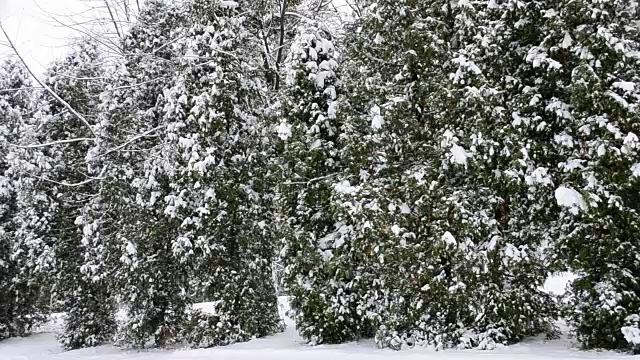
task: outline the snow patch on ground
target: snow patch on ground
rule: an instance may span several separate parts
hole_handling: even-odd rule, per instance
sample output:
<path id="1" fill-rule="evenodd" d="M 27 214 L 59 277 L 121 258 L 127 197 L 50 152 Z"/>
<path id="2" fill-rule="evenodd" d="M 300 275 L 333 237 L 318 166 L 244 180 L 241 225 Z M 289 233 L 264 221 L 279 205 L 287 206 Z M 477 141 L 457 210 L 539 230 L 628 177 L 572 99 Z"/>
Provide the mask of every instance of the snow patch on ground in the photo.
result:
<path id="1" fill-rule="evenodd" d="M 399 359 L 404 360 L 447 359 L 475 360 L 479 357 L 489 360 L 539 360 L 548 359 L 585 360 L 589 359 L 610 360 L 623 360 L 636 358 L 611 352 L 585 352 L 578 350 L 569 339 L 552 340 L 532 339 L 513 346 L 490 351 L 474 350 L 449 350 L 437 352 L 429 349 L 417 348 L 397 352 L 392 350 L 378 349 L 371 340 L 336 345 L 306 346 L 297 333 L 293 320 L 285 316 L 289 308 L 287 297 L 279 297 L 279 311 L 287 327 L 285 332 L 266 338 L 229 346 L 208 349 L 150 350 L 139 351 L 121 349 L 110 345 L 72 351 L 63 352 L 56 340 L 55 332 L 61 330 L 61 314 L 55 314 L 50 322 L 44 325 L 38 333 L 26 338 L 15 338 L 0 342 L 0 360 L 234 360 L 299 360 L 318 360 L 339 359 L 356 360 Z M 545 286 L 548 291 L 556 293 L 563 291 L 565 284 L 576 276 L 569 274 L 551 277 Z M 215 303 L 204 303 L 196 306 L 205 311 L 212 308 Z"/>

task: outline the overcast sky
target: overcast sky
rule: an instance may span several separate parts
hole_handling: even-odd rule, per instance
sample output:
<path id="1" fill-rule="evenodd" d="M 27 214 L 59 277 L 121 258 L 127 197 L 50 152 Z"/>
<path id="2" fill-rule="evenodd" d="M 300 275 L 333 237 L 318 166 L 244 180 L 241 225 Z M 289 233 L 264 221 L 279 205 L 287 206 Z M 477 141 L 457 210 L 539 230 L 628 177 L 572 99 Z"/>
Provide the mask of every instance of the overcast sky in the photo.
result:
<path id="1" fill-rule="evenodd" d="M 14 42 L 25 59 L 34 70 L 39 73 L 43 71 L 48 62 L 57 57 L 62 56 L 65 52 L 65 46 L 68 42 L 68 38 L 73 31 L 58 24 L 49 16 L 54 15 L 62 20 L 67 19 L 69 15 L 76 13 L 83 8 L 80 0 L 0 0 L 0 20 Z M 0 56 L 5 56 L 11 52 L 7 46 L 4 38 L 0 33 Z"/>

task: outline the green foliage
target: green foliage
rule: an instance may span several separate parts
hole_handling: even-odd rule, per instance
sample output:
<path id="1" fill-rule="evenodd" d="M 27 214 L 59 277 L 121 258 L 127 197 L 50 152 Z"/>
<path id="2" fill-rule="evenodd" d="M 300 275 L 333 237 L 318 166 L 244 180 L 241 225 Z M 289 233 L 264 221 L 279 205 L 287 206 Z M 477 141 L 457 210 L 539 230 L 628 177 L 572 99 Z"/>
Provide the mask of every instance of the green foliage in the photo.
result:
<path id="1" fill-rule="evenodd" d="M 338 152 L 338 140 L 341 130 L 341 124 L 338 115 L 338 98 L 342 90 L 342 83 L 339 78 L 338 57 L 329 33 L 315 24 L 310 23 L 300 27 L 287 60 L 287 83 L 282 89 L 282 100 L 278 110 L 280 114 L 276 128 L 280 140 L 278 144 L 280 154 L 279 212 L 282 219 L 281 229 L 284 242 L 284 249 L 281 255 L 284 266 L 284 284 L 292 297 L 291 305 L 298 330 L 309 343 L 339 343 L 372 335 L 371 328 L 363 313 L 357 309 L 358 299 L 353 287 L 357 283 L 348 255 L 338 240 L 340 227 L 332 206 L 333 185 L 335 178 L 344 166 Z"/>
<path id="2" fill-rule="evenodd" d="M 13 60 L 5 60 L 0 65 L 0 89 L 7 90 L 0 93 L 0 300 L 0 339 L 16 336 L 24 336 L 29 334 L 33 326 L 44 319 L 38 305 L 40 285 L 35 280 L 36 269 L 23 254 L 27 250 L 17 235 L 21 224 L 18 216 L 20 209 L 18 202 L 20 197 L 19 186 L 15 181 L 18 176 L 13 170 L 15 154 L 10 144 L 20 143 L 20 130 L 31 107 L 33 97 L 29 88 L 31 84 L 26 69 Z"/>
<path id="3" fill-rule="evenodd" d="M 306 1 L 289 2 L 274 15 L 271 2 L 193 0 L 185 2 L 151 0 L 120 42 L 123 57 L 105 64 L 96 44 L 83 42 L 46 72 L 43 82 L 69 104 L 64 104 L 46 91 L 32 89 L 25 70 L 11 61 L 0 66 L 0 323 L 0 338 L 27 334 L 46 309 L 66 312 L 62 346 L 68 350 L 112 341 L 137 347 L 183 343 L 199 347 L 226 345 L 282 331 L 274 281 L 281 281 L 291 298 L 291 314 L 302 337 L 310 344 L 339 343 L 372 337 L 379 346 L 397 349 L 418 346 L 491 349 L 551 331 L 560 309 L 555 299 L 540 289 L 551 272 L 577 270 L 564 311 L 583 347 L 640 351 L 640 249 L 635 237 L 640 230 L 640 128 L 640 54 L 639 4 L 626 0 L 457 1 L 379 0 L 357 1 L 358 17 L 341 32 L 305 17 Z M 117 328 L 114 318 L 117 303 L 125 309 L 127 318 Z M 194 309 L 194 302 L 207 301 L 207 310 Z M 284 270 L 274 274 L 274 262 Z"/>
<path id="4" fill-rule="evenodd" d="M 549 209 L 545 206 L 553 195 L 544 167 L 549 165 L 530 155 L 525 122 L 517 122 L 521 108 L 519 97 L 525 83 L 532 81 L 523 70 L 522 51 L 528 44 L 515 43 L 521 34 L 499 31 L 513 28 L 510 1 L 495 7 L 485 2 L 378 2 L 359 20 L 347 53 L 352 71 L 347 82 L 354 93 L 346 107 L 352 110 L 346 120 L 342 156 L 356 160 L 336 188 L 339 202 L 348 224 L 354 228 L 347 243 L 357 244 L 369 268 L 371 299 L 380 299 L 373 318 L 380 324 L 375 338 L 380 346 L 398 348 L 417 344 L 444 347 L 469 347 L 490 348 L 548 330 L 555 313 L 553 300 L 540 290 L 550 268 L 544 256 L 548 240 Z M 521 78 L 504 76 L 522 72 Z"/>
<path id="5" fill-rule="evenodd" d="M 635 275 L 640 271 L 640 261 L 636 255 L 640 250 L 633 238 L 639 229 L 638 206 L 638 175 L 635 170 L 639 161 L 638 148 L 639 117 L 638 108 L 638 63 L 637 52 L 640 48 L 640 31 L 634 24 L 640 9 L 637 4 L 625 1 L 596 2 L 588 1 L 551 2 L 542 26 L 547 35 L 544 42 L 531 50 L 529 60 L 536 66 L 552 66 L 540 82 L 558 84 L 546 96 L 548 111 L 563 119 L 563 127 L 555 129 L 558 133 L 553 150 L 559 159 L 559 171 L 555 182 L 574 194 L 575 199 L 569 204 L 564 204 L 561 219 L 565 224 L 555 250 L 558 258 L 582 275 L 572 284 L 573 300 L 570 304 L 570 321 L 575 325 L 578 338 L 585 348 L 637 349 L 637 343 L 624 333 L 627 319 L 637 316 L 640 308 L 640 288 Z"/>

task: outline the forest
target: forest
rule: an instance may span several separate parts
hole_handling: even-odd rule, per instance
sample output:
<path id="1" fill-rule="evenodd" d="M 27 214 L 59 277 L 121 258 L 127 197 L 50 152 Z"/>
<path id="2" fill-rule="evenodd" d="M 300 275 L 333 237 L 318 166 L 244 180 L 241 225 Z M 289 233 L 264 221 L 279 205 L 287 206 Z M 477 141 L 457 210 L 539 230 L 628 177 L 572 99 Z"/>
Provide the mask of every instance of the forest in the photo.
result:
<path id="1" fill-rule="evenodd" d="M 640 355 L 640 2 L 629 0 L 349 0 L 348 15 L 328 0 L 126 0 L 127 23 L 105 20 L 113 34 L 83 37 L 72 43 L 67 55 L 49 64 L 45 74 L 33 73 L 2 27 L 15 53 L 0 60 L 0 340 L 27 336 L 54 313 L 64 314 L 59 342 L 65 351 L 108 344 L 131 348 L 216 347 L 272 336 L 284 330 L 277 297 L 287 296 L 297 332 L 308 345 L 339 344 L 371 338 L 378 347 L 396 350 L 418 347 L 491 350 L 537 336 L 556 338 L 564 321 L 582 349 L 605 349 Z M 558 297 L 541 289 L 547 278 L 562 271 L 577 275 Z M 210 302 L 212 312 L 195 305 Z"/>

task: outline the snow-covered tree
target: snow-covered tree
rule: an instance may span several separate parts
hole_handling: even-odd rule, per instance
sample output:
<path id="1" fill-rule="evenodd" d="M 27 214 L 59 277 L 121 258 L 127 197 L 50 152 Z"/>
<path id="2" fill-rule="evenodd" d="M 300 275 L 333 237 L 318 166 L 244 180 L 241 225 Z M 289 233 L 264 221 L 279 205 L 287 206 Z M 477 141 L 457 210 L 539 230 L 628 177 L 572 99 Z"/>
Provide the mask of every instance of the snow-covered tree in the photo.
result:
<path id="1" fill-rule="evenodd" d="M 549 118 L 560 118 L 562 126 L 556 126 L 552 152 L 558 159 L 555 196 L 558 205 L 564 208 L 559 218 L 564 225 L 556 248 L 557 258 L 581 275 L 571 286 L 573 300 L 568 311 L 571 322 L 575 325 L 579 341 L 587 348 L 628 349 L 638 351 L 640 343 L 637 318 L 640 314 L 640 286 L 636 275 L 640 271 L 639 248 L 634 238 L 640 227 L 638 200 L 640 159 L 638 150 L 640 79 L 638 71 L 640 62 L 640 29 L 638 25 L 639 5 L 632 1 L 587 1 L 549 1 L 541 12 L 544 19 L 541 29 L 546 37 L 528 51 L 527 59 L 532 67 L 548 70 L 540 78 L 542 103 Z"/>
<path id="2" fill-rule="evenodd" d="M 160 192 L 169 188 L 169 183 L 161 179 L 153 165 L 165 140 L 162 135 L 162 92 L 175 67 L 173 42 L 183 35 L 181 31 L 185 18 L 185 12 L 179 5 L 160 0 L 147 1 L 130 32 L 123 38 L 124 63 L 115 65 L 111 83 L 102 94 L 96 144 L 90 151 L 95 172 L 104 172 L 100 183 L 99 200 L 84 220 L 88 240 L 97 249 L 92 258 L 92 267 L 109 271 L 112 290 L 126 310 L 127 317 L 118 331 L 116 342 L 142 347 L 151 339 L 160 347 L 178 341 L 177 334 L 186 319 L 185 311 L 188 306 L 187 279 L 188 269 L 173 256 L 171 240 L 180 224 L 168 218 L 152 204 L 163 201 Z"/>
<path id="3" fill-rule="evenodd" d="M 11 165 L 10 154 L 15 150 L 14 145 L 19 143 L 21 131 L 25 117 L 29 116 L 32 105 L 34 91 L 26 69 L 17 62 L 12 60 L 5 60 L 0 65 L 0 223 L 0 300 L 0 339 L 15 336 L 23 336 L 29 333 L 33 325 L 42 318 L 37 307 L 39 298 L 35 270 L 22 255 L 25 250 L 22 243 L 16 238 L 16 217 L 18 213 L 15 178 L 10 170 Z"/>
<path id="4" fill-rule="evenodd" d="M 193 328 L 186 329 L 188 341 L 197 346 L 222 345 L 268 335 L 278 330 L 280 325 L 274 284 L 272 280 L 272 265 L 275 247 L 271 224 L 273 220 L 271 201 L 273 191 L 268 172 L 268 124 L 265 120 L 264 86 L 259 73 L 259 39 L 253 37 L 245 22 L 243 3 L 198 1 L 191 3 L 191 16 L 194 20 L 180 46 L 179 65 L 165 92 L 162 122 L 166 141 L 158 151 L 161 161 L 151 160 L 148 164 L 157 170 L 157 180 L 167 182 L 170 186 L 154 196 L 164 200 L 148 203 L 177 225 L 170 239 L 172 255 L 177 263 L 192 267 L 191 286 L 208 300 L 215 303 L 214 316 L 195 312 L 192 319 Z"/>
<path id="5" fill-rule="evenodd" d="M 270 229 L 272 185 L 267 183 L 266 128 L 261 123 L 264 94 L 256 61 L 257 41 L 248 30 L 238 2 L 189 1 L 185 7 L 154 0 L 149 3 L 125 40 L 125 50 L 129 55 L 119 75 L 118 83 L 103 94 L 103 114 L 100 127 L 101 151 L 109 153 L 103 160 L 108 176 L 101 189 L 101 197 L 112 215 L 102 233 L 106 253 L 119 259 L 113 275 L 120 300 L 127 309 L 128 318 L 119 335 L 119 341 L 143 347 L 152 336 L 159 347 L 178 340 L 196 346 L 222 345 L 272 333 L 280 327 L 271 267 L 275 251 Z M 216 302 L 214 315 L 189 309 L 195 298 Z"/>
<path id="6" fill-rule="evenodd" d="M 379 346 L 399 349 L 415 345 L 490 349 L 550 330 L 558 309 L 555 300 L 540 289 L 551 271 L 575 269 L 581 276 L 571 284 L 566 312 L 584 347 L 640 351 L 640 248 L 634 239 L 640 228 L 639 100 L 640 96 L 640 6 L 632 0 L 358 0 L 352 2 L 357 13 L 337 52 L 335 30 L 320 21 L 328 2 L 319 0 L 189 1 L 148 0 L 127 32 L 115 20 L 121 57 L 104 66 L 98 46 L 86 40 L 44 74 L 41 91 L 31 87 L 26 70 L 12 61 L 0 65 L 0 338 L 26 334 L 40 318 L 37 305 L 48 302 L 66 313 L 62 344 L 67 350 L 111 341 L 143 347 L 152 339 L 157 347 L 179 342 L 201 347 L 223 345 L 268 335 L 281 330 L 272 266 L 275 258 L 284 265 L 283 277 L 298 330 L 308 343 L 338 343 L 372 336 Z M 127 316 L 116 333 L 115 303 L 123 306 Z M 213 312 L 194 309 L 195 301 L 209 301 Z"/>
<path id="7" fill-rule="evenodd" d="M 63 348 L 70 349 L 97 345 L 110 340 L 115 328 L 114 308 L 106 286 L 83 271 L 88 244 L 83 243 L 82 227 L 77 223 L 77 219 L 82 217 L 84 207 L 95 194 L 96 188 L 87 168 L 85 161 L 93 141 L 93 127 L 96 117 L 99 95 L 102 90 L 102 70 L 97 46 L 87 41 L 79 44 L 63 59 L 54 63 L 45 74 L 43 84 L 56 93 L 56 98 L 49 92 L 42 92 L 35 102 L 36 110 L 32 118 L 24 128 L 20 144 L 26 147 L 14 153 L 13 170 L 18 179 L 18 237 L 27 249 L 38 243 L 44 248 L 32 249 L 21 255 L 39 265 L 44 273 L 44 280 L 50 287 L 54 306 L 65 311 L 65 328 L 61 338 Z M 68 107 L 74 109 L 82 118 L 70 111 Z M 57 97 L 67 103 L 61 103 Z"/>
<path id="8" fill-rule="evenodd" d="M 539 289 L 547 275 L 543 253 L 544 225 L 530 209 L 538 200 L 536 192 L 543 192 L 548 200 L 552 190 L 532 181 L 545 175 L 528 156 L 527 134 L 517 121 L 516 93 L 524 87 L 513 76 L 524 61 L 518 38 L 523 34 L 506 32 L 519 20 L 526 22 L 526 12 L 517 10 L 510 2 L 463 1 L 455 2 L 375 1 L 359 20 L 349 42 L 350 72 L 348 87 L 354 89 L 346 108 L 352 109 L 345 122 L 341 156 L 352 158 L 350 171 L 341 175 L 336 187 L 336 200 L 351 227 L 345 241 L 357 250 L 367 267 L 360 278 L 370 278 L 372 291 L 361 300 L 362 306 L 373 301 L 380 304 L 371 314 L 378 324 L 376 339 L 380 345 L 399 348 L 417 343 L 423 345 L 491 348 L 546 330 L 553 314 L 553 303 Z"/>
<path id="9" fill-rule="evenodd" d="M 333 8 L 333 3 L 325 0 L 259 0 L 257 1 L 240 1 L 242 7 L 247 13 L 246 27 L 253 37 L 259 40 L 256 50 L 260 51 L 261 65 L 265 74 L 265 79 L 270 90 L 277 92 L 285 83 L 286 79 L 287 55 L 296 38 L 298 27 L 309 20 L 316 21 L 338 30 L 341 26 L 339 21 L 340 13 Z"/>
<path id="10" fill-rule="evenodd" d="M 338 58 L 330 34 L 317 23 L 311 22 L 300 27 L 286 62 L 288 68 L 287 81 L 283 88 L 279 109 L 280 115 L 275 131 L 280 140 L 281 178 L 279 190 L 280 215 L 283 221 L 284 248 L 282 254 L 284 264 L 285 285 L 289 293 L 298 331 L 310 343 L 338 343 L 368 335 L 368 328 L 352 303 L 346 303 L 350 290 L 345 286 L 351 279 L 349 257 L 342 256 L 339 242 L 335 239 L 337 230 L 340 226 L 334 217 L 331 201 L 333 178 L 342 170 L 337 148 L 340 129 L 337 116 L 338 98 L 342 86 L 338 71 Z"/>

